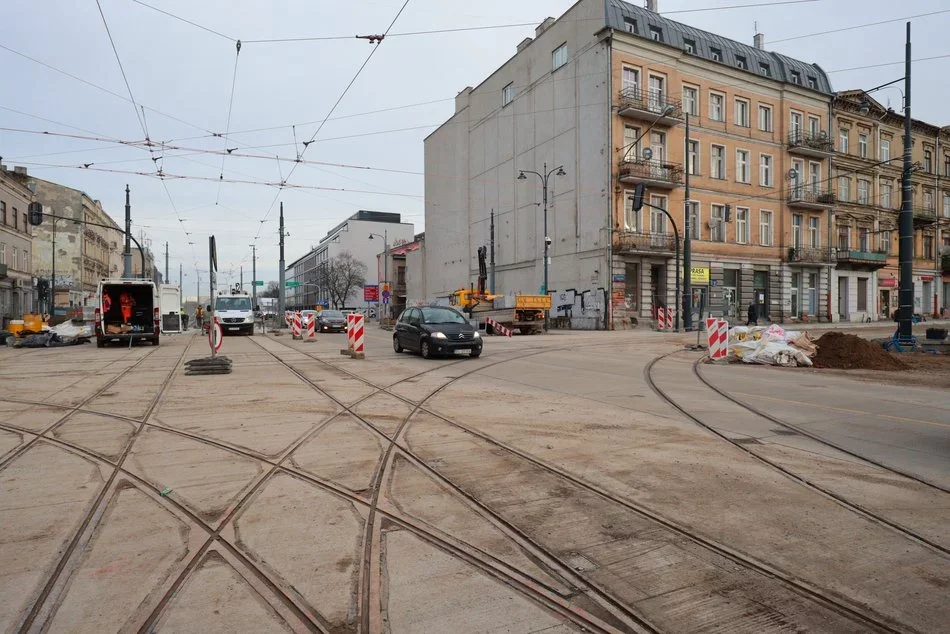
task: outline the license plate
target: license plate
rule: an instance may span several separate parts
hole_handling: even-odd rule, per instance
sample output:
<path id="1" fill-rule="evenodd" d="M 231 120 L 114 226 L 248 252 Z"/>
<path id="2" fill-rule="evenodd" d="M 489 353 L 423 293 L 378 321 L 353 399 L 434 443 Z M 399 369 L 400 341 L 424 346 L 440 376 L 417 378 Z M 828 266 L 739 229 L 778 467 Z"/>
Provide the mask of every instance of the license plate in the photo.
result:
<path id="1" fill-rule="evenodd" d="M 228 327 L 227 329 L 230 331 L 234 331 L 239 330 L 239 327 Z"/>

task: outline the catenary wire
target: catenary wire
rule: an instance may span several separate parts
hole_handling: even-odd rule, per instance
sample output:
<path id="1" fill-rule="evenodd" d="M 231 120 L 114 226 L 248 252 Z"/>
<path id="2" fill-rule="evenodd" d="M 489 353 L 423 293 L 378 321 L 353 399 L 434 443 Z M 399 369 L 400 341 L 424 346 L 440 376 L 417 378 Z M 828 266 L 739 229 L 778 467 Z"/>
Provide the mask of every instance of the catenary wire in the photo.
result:
<path id="1" fill-rule="evenodd" d="M 143 2 L 140 0 L 132 0 L 133 2 L 157 12 L 161 13 L 167 16 L 185 23 L 230 41 L 235 42 L 237 40 L 220 32 L 187 19 L 177 15 Z"/>
<path id="2" fill-rule="evenodd" d="M 921 14 L 896 18 L 880 21 L 824 31 L 777 39 L 770 42 L 772 44 L 808 38 L 854 30 L 896 22 L 931 16 L 950 12 L 950 8 Z"/>
<path id="3" fill-rule="evenodd" d="M 234 101 L 237 74 L 241 48 L 241 40 L 236 41 L 236 49 L 228 109 L 225 131 L 223 136 L 224 150 L 221 160 L 220 177 L 223 183 L 224 174 L 223 171 L 226 158 L 228 154 L 227 152 L 229 133 Z M 220 200 L 221 184 L 220 182 L 216 196 L 216 205 Z"/>

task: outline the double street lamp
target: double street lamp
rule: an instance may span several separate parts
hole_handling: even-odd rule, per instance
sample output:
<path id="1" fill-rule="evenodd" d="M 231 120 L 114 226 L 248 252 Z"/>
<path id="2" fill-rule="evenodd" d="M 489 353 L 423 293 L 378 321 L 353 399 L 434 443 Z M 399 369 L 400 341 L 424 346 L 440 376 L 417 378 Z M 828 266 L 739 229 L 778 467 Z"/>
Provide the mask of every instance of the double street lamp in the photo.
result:
<path id="1" fill-rule="evenodd" d="M 388 285 L 388 230 L 384 230 L 384 234 L 370 233 L 368 238 L 373 241 L 373 237 L 382 238 L 384 242 L 383 247 L 383 261 L 384 269 L 383 276 L 384 278 L 383 283 Z M 380 288 L 380 301 L 383 307 L 380 311 L 380 321 L 381 323 L 384 316 L 384 312 L 388 314 L 388 303 L 382 303 L 382 295 L 383 289 Z"/>
<path id="2" fill-rule="evenodd" d="M 541 180 L 543 192 L 543 227 L 544 237 L 543 260 L 543 277 L 542 294 L 548 295 L 549 250 L 552 240 L 548 234 L 548 183 L 550 176 L 565 176 L 566 174 L 561 165 L 549 171 L 548 170 L 545 162 L 541 173 L 530 170 L 520 170 L 517 180 L 527 180 L 526 174 L 532 174 L 536 176 Z M 545 330 L 548 330 L 549 320 L 549 311 L 545 311 Z"/>

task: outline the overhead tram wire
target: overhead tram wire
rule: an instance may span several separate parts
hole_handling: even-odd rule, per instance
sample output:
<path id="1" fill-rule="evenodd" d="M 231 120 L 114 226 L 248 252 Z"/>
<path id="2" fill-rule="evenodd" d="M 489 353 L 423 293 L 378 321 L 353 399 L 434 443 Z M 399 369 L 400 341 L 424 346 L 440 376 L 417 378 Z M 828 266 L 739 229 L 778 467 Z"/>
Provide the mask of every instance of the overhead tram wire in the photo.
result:
<path id="1" fill-rule="evenodd" d="M 231 118 L 233 109 L 236 81 L 238 68 L 238 64 L 241 48 L 241 41 L 237 39 L 236 46 L 236 52 L 235 56 L 228 110 L 225 132 L 223 136 L 224 146 L 224 150 L 221 161 L 220 177 L 223 181 L 224 175 L 223 173 L 225 161 L 229 152 L 227 152 L 230 129 Z M 220 200 L 221 184 L 218 188 L 216 196 L 216 205 Z"/>
<path id="2" fill-rule="evenodd" d="M 770 42 L 772 44 L 796 40 L 849 31 L 864 28 L 926 17 L 950 12 L 950 8 L 921 14 L 896 18 L 880 21 L 824 31 L 777 39 Z"/>
<path id="3" fill-rule="evenodd" d="M 388 27 L 382 35 L 376 42 L 372 49 L 353 77 L 344 89 L 334 104 L 330 109 L 312 136 L 309 142 L 305 142 L 303 148 L 300 152 L 299 158 L 302 158 L 309 146 L 315 139 L 329 118 L 334 112 L 374 55 L 378 49 L 383 40 L 391 30 L 411 0 L 405 0 Z M 261 220 L 261 225 L 254 239 L 255 242 L 260 236 L 261 228 L 273 209 L 280 196 L 280 189 Z M 286 178 L 282 179 L 282 184 L 287 183 L 295 171 L 298 164 L 294 164 Z"/>
<path id="4" fill-rule="evenodd" d="M 235 43 L 237 40 L 220 32 L 192 21 L 172 13 L 138 0 L 132 0 L 133 2 L 157 12 L 161 13 L 176 20 L 186 23 L 197 28 Z"/>

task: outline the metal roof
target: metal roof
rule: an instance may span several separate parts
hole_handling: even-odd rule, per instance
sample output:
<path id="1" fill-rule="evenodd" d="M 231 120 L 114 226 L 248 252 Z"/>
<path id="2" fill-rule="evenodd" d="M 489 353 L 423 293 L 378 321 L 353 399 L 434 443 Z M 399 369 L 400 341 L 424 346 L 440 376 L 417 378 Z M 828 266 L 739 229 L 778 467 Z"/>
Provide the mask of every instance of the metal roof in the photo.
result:
<path id="1" fill-rule="evenodd" d="M 816 64 L 809 64 L 781 54 L 760 49 L 665 18 L 659 14 L 620 0 L 605 0 L 607 27 L 630 33 L 631 25 L 635 29 L 632 35 L 648 39 L 653 39 L 651 29 L 659 30 L 660 42 L 683 51 L 689 42 L 693 48 L 693 54 L 704 59 L 735 68 L 739 67 L 740 58 L 745 61 L 745 71 L 757 75 L 763 75 L 763 64 L 768 70 L 768 76 L 778 81 L 793 83 L 793 73 L 797 73 L 803 88 L 810 89 L 809 78 L 815 81 L 814 91 L 829 95 L 834 93 L 826 73 Z M 713 48 L 719 52 L 720 60 L 714 59 Z"/>

